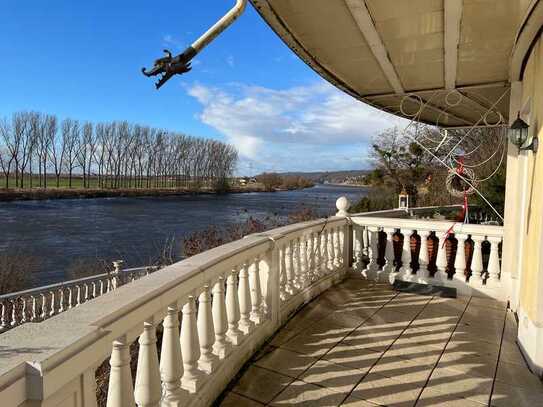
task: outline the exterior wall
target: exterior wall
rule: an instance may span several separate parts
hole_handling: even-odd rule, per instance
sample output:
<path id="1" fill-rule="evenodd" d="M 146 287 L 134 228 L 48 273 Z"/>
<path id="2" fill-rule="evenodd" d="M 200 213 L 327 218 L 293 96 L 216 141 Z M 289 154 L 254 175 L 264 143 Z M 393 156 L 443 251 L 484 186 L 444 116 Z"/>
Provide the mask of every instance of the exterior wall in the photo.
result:
<path id="1" fill-rule="evenodd" d="M 517 152 L 515 147 L 510 146 L 508 156 L 507 204 L 506 209 L 505 234 L 507 238 L 504 256 L 504 269 L 510 269 L 511 290 L 510 294 L 511 306 L 519 318 L 519 328 L 518 341 L 533 370 L 540 376 L 543 372 L 543 188 L 543 150 L 535 154 L 530 151 Z M 512 83 L 511 117 L 514 121 L 519 111 L 521 116 L 530 126 L 530 137 L 538 136 L 543 141 L 543 40 L 540 38 L 533 48 L 525 69 L 521 85 Z"/>

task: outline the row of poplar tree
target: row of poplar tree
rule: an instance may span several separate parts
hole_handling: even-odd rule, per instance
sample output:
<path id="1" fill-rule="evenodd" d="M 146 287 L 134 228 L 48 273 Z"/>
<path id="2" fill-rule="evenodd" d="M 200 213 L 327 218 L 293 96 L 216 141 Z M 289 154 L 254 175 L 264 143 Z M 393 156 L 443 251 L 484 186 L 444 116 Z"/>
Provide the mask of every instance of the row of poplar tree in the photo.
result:
<path id="1" fill-rule="evenodd" d="M 71 188 L 76 184 L 73 180 L 78 179 L 78 185 L 87 188 L 186 188 L 197 189 L 202 187 L 225 188 L 236 167 L 238 154 L 233 146 L 214 140 L 193 137 L 178 133 L 120 121 L 94 124 L 89 122 L 81 122 L 68 118 L 61 121 L 54 115 L 31 112 L 18 112 L 7 118 L 0 120 L 0 169 L 4 176 L 4 188 L 46 188 L 52 184 L 58 188 L 61 184 Z"/>

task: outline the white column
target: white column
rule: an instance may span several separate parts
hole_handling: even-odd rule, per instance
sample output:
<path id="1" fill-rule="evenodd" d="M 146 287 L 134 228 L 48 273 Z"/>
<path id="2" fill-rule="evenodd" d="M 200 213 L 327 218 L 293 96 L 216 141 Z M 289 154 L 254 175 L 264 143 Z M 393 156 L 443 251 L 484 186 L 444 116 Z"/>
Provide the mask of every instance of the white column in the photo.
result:
<path id="1" fill-rule="evenodd" d="M 485 276 L 482 275 L 484 270 L 483 265 L 482 249 L 481 245 L 485 237 L 479 236 L 471 236 L 474 243 L 473 253 L 471 265 L 471 270 L 470 285 L 478 287 L 482 287 Z"/>
<path id="2" fill-rule="evenodd" d="M 237 273 L 234 269 L 227 278 L 226 306 L 227 310 L 228 327 L 227 336 L 234 345 L 240 345 L 243 339 L 243 332 L 238 327 L 240 316 L 240 311 L 238 299 Z"/>
<path id="3" fill-rule="evenodd" d="M 314 242 L 315 246 L 315 253 L 316 265 L 315 270 L 317 277 L 317 279 L 323 276 L 324 275 L 323 268 L 322 258 L 323 258 L 322 254 L 322 250 L 321 246 L 322 242 L 322 238 L 321 233 L 317 232 L 315 234 L 315 238 Z"/>
<path id="4" fill-rule="evenodd" d="M 258 256 L 252 263 L 249 272 L 250 272 L 249 276 L 252 307 L 251 314 L 251 320 L 257 325 L 262 323 L 264 319 L 263 317 L 261 308 L 262 304 L 262 294 L 260 282 L 260 259 Z"/>
<path id="5" fill-rule="evenodd" d="M 358 271 L 362 269 L 363 261 L 362 248 L 363 250 L 362 233 L 362 228 L 357 226 L 358 225 L 353 225 L 353 269 Z"/>
<path id="6" fill-rule="evenodd" d="M 289 296 L 289 292 L 287 290 L 287 279 L 288 281 L 286 266 L 285 250 L 285 246 L 278 248 L 279 254 L 279 287 L 280 293 L 279 293 L 281 301 L 285 301 Z"/>
<path id="7" fill-rule="evenodd" d="M 466 273 L 465 275 L 466 267 L 465 244 L 468 237 L 466 234 L 460 234 L 456 233 L 455 236 L 457 240 L 457 247 L 454 265 L 455 271 L 454 280 L 461 283 L 466 283 Z"/>
<path id="8" fill-rule="evenodd" d="M 189 296 L 186 303 L 182 309 L 181 340 L 181 349 L 183 362 L 184 372 L 181 382 L 184 389 L 192 393 L 197 392 L 201 385 L 203 380 L 202 372 L 198 368 L 198 363 L 200 356 L 200 349 L 197 326 L 195 301 L 193 296 Z"/>
<path id="9" fill-rule="evenodd" d="M 412 281 L 411 252 L 411 235 L 413 234 L 413 230 L 409 229 L 400 229 L 403 236 L 403 240 L 401 260 L 402 264 L 401 269 L 402 276 L 402 280 L 407 281 Z"/>
<path id="10" fill-rule="evenodd" d="M 213 287 L 213 302 L 212 307 L 213 321 L 215 333 L 214 353 L 221 359 L 223 359 L 231 352 L 231 343 L 226 340 L 227 324 L 227 317 L 225 303 L 225 297 L 224 278 L 220 277 Z"/>
<path id="11" fill-rule="evenodd" d="M 250 319 L 250 314 L 252 307 L 251 297 L 250 293 L 249 274 L 249 267 L 247 263 L 245 263 L 240 270 L 238 292 L 239 298 L 240 312 L 240 316 L 239 327 L 242 332 L 247 335 L 254 329 L 254 323 Z"/>
<path id="12" fill-rule="evenodd" d="M 181 379 L 183 375 L 183 367 L 181 353 L 178 313 L 178 308 L 177 304 L 173 304 L 168 307 L 167 314 L 163 322 L 163 334 L 161 350 L 160 368 L 161 376 L 164 387 L 164 394 L 162 403 L 164 407 L 180 407 L 182 404 L 186 395 L 181 388 Z"/>
<path id="13" fill-rule="evenodd" d="M 380 273 L 380 281 L 387 282 L 391 278 L 391 273 L 394 273 L 396 270 L 394 263 L 395 258 L 394 254 L 393 241 L 394 229 L 389 228 L 385 228 L 384 231 L 386 233 L 387 237 L 385 251 L 385 264 L 383 268 L 383 273 Z"/>
<path id="14" fill-rule="evenodd" d="M 488 238 L 491 245 L 491 249 L 490 254 L 488 265 L 488 273 L 489 275 L 486 284 L 489 288 L 497 288 L 500 284 L 501 270 L 500 266 L 499 251 L 499 245 L 501 241 L 501 238 L 495 237 Z"/>
<path id="15" fill-rule="evenodd" d="M 124 336 L 113 342 L 112 353 L 110 359 L 110 371 L 108 391 L 106 407 L 116 407 L 135 406 L 134 394 L 130 364 L 130 359 L 129 344 Z"/>
<path id="16" fill-rule="evenodd" d="M 215 333 L 212 310 L 212 301 L 209 286 L 205 285 L 198 299 L 198 313 L 197 320 L 198 334 L 200 342 L 200 358 L 198 362 L 198 368 L 210 375 L 216 368 L 219 362 L 217 357 L 213 352 L 213 348 L 215 341 Z"/>
<path id="17" fill-rule="evenodd" d="M 437 270 L 434 276 L 437 280 L 444 281 L 448 280 L 447 269 L 446 240 L 447 236 L 441 232 L 439 239 L 437 250 L 437 254 L 436 263 Z"/>
<path id="18" fill-rule="evenodd" d="M 417 232 L 420 237 L 420 249 L 418 262 L 419 264 L 419 273 L 418 271 L 420 281 L 427 282 L 430 275 L 428 269 L 429 262 L 428 247 L 427 242 L 428 244 L 428 238 L 430 234 L 429 231 L 422 230 Z"/>
<path id="19" fill-rule="evenodd" d="M 161 380 L 156 342 L 156 326 L 154 321 L 151 320 L 144 323 L 144 329 L 138 340 L 139 346 L 137 370 L 134 390 L 135 401 L 139 407 L 158 407 L 162 396 Z"/>

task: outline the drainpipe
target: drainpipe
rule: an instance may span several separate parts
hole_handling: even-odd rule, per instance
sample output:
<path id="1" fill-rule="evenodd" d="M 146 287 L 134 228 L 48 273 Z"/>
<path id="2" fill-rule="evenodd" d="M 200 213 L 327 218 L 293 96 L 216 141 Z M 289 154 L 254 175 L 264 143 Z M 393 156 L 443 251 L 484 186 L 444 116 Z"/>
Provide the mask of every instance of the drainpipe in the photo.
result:
<path id="1" fill-rule="evenodd" d="M 173 57 L 170 51 L 164 50 L 166 56 L 155 61 L 154 66 L 150 70 L 142 69 L 143 74 L 148 77 L 160 75 L 159 80 L 155 83 L 157 90 L 174 75 L 186 73 L 192 69 L 190 65 L 191 60 L 233 23 L 244 11 L 248 0 L 236 0 L 235 6 L 225 15 L 182 53 Z"/>

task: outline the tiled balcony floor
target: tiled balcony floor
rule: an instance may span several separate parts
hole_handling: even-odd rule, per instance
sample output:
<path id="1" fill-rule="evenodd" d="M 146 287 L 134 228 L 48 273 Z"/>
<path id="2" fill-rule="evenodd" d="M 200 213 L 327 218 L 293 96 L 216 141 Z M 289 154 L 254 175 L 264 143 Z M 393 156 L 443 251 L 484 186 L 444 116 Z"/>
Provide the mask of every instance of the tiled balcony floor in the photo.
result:
<path id="1" fill-rule="evenodd" d="M 485 405 L 510 407 L 543 406 L 543 383 L 528 370 L 515 342 L 516 325 L 512 314 L 507 312 L 504 303 L 476 298 L 447 299 L 394 292 L 388 285 L 350 279 L 326 292 L 296 314 L 251 363 L 219 404 L 234 407 L 271 405 L 376 407 L 381 406 L 415 406 L 478 407 Z"/>

